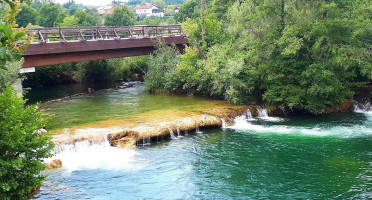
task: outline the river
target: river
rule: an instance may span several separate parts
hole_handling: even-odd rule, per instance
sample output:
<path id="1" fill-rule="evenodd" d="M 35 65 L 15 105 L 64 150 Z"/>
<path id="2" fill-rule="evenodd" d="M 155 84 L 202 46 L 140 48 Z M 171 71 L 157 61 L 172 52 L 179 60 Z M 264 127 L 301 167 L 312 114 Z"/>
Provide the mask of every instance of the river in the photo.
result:
<path id="1" fill-rule="evenodd" d="M 41 192 L 34 197 L 38 199 L 245 199 L 372 199 L 372 112 L 365 108 L 361 108 L 352 113 L 327 116 L 301 116 L 285 118 L 277 118 L 264 115 L 256 119 L 245 116 L 236 117 L 234 125 L 221 129 L 202 129 L 199 133 L 189 132 L 168 141 L 140 146 L 134 150 L 112 148 L 107 142 L 99 144 L 82 142 L 57 148 L 55 157 L 62 160 L 63 168 L 54 170 L 46 170 L 42 173 L 49 175 L 41 188 Z M 155 110 L 181 110 L 212 106 L 217 102 L 202 98 L 163 94 L 157 95 L 147 93 L 141 84 L 131 88 L 112 90 L 103 90 L 91 95 L 78 95 L 71 98 L 65 98 L 46 107 L 46 112 L 55 115 L 49 126 L 54 130 L 66 128 L 76 125 L 95 123 L 106 119 L 129 117 Z"/>

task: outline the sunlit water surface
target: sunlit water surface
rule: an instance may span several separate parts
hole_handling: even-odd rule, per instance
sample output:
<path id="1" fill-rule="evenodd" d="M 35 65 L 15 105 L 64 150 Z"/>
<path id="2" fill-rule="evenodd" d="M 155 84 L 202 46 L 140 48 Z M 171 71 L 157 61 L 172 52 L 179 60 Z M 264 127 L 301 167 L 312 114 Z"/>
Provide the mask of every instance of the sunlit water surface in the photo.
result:
<path id="1" fill-rule="evenodd" d="M 49 175 L 36 198 L 41 199 L 205 199 L 348 199 L 372 199 L 372 113 L 359 109 L 359 113 L 343 114 L 326 117 L 312 117 L 276 118 L 264 117 L 255 121 L 244 117 L 237 118 L 233 126 L 225 129 L 217 129 L 201 130 L 203 133 L 189 133 L 172 140 L 140 147 L 135 150 L 127 150 L 110 147 L 108 143 L 100 144 L 79 143 L 61 148 L 55 156 L 63 161 L 63 168 L 43 172 Z M 85 100 L 74 99 L 62 103 L 48 111 L 66 115 L 66 109 L 83 109 L 86 103 L 91 107 L 102 105 L 102 97 L 91 96 Z M 125 98 L 113 91 L 106 96 L 106 101 L 124 105 L 131 96 L 135 98 L 140 96 L 146 100 L 147 94 L 140 88 L 124 94 Z M 179 99 L 181 104 L 192 106 L 194 100 L 181 100 L 188 97 L 170 97 Z M 127 112 L 140 112 L 142 103 L 138 103 Z M 97 115 L 104 114 L 109 111 L 96 109 Z M 155 109 L 161 109 L 158 104 L 152 103 Z M 148 103 L 159 97 L 148 97 L 152 100 L 143 102 Z M 162 94 L 160 102 L 167 98 Z"/>

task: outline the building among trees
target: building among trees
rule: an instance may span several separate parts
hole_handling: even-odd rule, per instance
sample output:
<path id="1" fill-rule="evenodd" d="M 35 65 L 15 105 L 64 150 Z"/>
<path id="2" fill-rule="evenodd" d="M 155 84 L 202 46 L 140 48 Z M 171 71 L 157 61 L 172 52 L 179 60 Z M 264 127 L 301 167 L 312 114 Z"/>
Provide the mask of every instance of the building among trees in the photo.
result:
<path id="1" fill-rule="evenodd" d="M 100 7 L 97 9 L 100 16 L 102 16 L 108 14 L 112 14 L 114 12 L 115 8 L 114 6 L 108 6 L 104 7 Z"/>
<path id="2" fill-rule="evenodd" d="M 146 5 L 140 5 L 136 6 L 136 14 L 139 16 L 144 16 L 148 17 L 152 16 L 163 17 L 164 15 L 163 11 L 162 13 L 156 5 L 149 3 L 144 4 Z"/>

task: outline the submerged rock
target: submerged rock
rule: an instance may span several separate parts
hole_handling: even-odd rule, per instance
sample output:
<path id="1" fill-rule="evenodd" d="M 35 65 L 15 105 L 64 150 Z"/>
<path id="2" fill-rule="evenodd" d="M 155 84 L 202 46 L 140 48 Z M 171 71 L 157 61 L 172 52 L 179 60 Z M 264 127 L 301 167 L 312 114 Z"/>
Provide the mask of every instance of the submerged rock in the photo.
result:
<path id="1" fill-rule="evenodd" d="M 62 165 L 62 161 L 60 159 L 56 159 L 54 160 L 53 160 L 49 163 L 44 163 L 45 166 L 49 169 L 56 169 L 61 167 Z"/>

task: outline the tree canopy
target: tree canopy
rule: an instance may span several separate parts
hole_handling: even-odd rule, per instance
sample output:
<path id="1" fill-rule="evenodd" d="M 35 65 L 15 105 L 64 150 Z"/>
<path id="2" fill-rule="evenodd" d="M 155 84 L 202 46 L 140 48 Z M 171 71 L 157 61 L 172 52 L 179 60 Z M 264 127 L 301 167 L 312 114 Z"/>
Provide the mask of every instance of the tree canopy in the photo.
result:
<path id="1" fill-rule="evenodd" d="M 53 3 L 49 3 L 47 4 L 43 4 L 39 12 L 40 14 L 38 19 L 39 23 L 40 26 L 47 27 L 53 27 L 54 24 L 60 12 L 62 12 L 62 9 L 60 5 Z"/>
<path id="2" fill-rule="evenodd" d="M 119 7 L 115 7 L 115 9 L 113 13 L 111 14 L 106 14 L 104 20 L 105 20 L 104 25 L 107 26 L 129 26 L 134 24 L 135 18 L 135 13 L 125 6 L 117 6 Z"/>
<path id="3" fill-rule="evenodd" d="M 270 107 L 278 108 L 284 111 L 296 110 L 314 113 L 323 113 L 327 108 L 352 98 L 356 87 L 371 80 L 372 76 L 372 14 L 372 7 L 364 0 L 350 1 L 344 0 L 340 1 L 330 0 L 314 1 L 300 0 L 266 0 L 260 1 L 246 0 L 224 3 L 217 1 L 208 1 L 203 18 L 190 17 L 183 25 L 190 37 L 193 48 L 186 48 L 186 53 L 181 60 L 176 69 L 172 69 L 176 74 L 171 78 L 177 88 L 190 92 L 224 98 L 235 103 L 254 103 L 263 102 Z M 188 13 L 181 7 L 178 20 L 182 21 L 193 14 Z M 157 89 L 169 90 L 163 85 Z M 192 7 L 191 1 L 183 5 Z M 206 32 L 203 36 L 203 26 Z M 177 73 L 183 73 L 177 77 Z"/>

